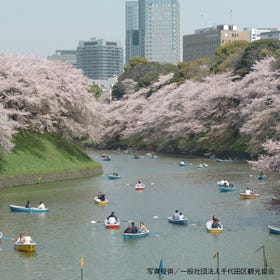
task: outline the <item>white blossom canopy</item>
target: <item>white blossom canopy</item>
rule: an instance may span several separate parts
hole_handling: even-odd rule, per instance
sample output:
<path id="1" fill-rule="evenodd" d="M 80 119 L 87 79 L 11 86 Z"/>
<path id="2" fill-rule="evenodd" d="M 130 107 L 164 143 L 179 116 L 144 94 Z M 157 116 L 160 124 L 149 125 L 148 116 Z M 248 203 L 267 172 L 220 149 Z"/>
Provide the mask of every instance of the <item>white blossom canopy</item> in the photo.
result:
<path id="1" fill-rule="evenodd" d="M 265 143 L 267 134 L 275 140 L 280 139 L 280 71 L 271 67 L 273 59 L 269 58 L 256 63 L 252 72 L 242 79 L 233 79 L 231 72 L 207 77 L 204 82 L 195 82 L 187 80 L 181 85 L 166 82 L 170 77 L 162 77 L 158 83 L 153 85 L 148 89 L 141 89 L 136 92 L 128 86 L 122 100 L 104 104 L 104 112 L 109 116 L 105 131 L 105 141 L 112 142 L 117 139 L 127 143 L 139 136 L 149 145 L 175 142 L 180 145 L 179 139 L 187 139 L 195 135 L 202 135 L 201 139 L 196 137 L 196 141 L 211 141 L 217 145 L 216 139 L 223 139 L 229 128 L 234 128 L 242 135 L 247 138 L 252 153 L 260 151 L 262 143 Z M 278 142 L 270 141 L 264 146 L 268 152 L 273 145 L 279 146 Z"/>
<path id="2" fill-rule="evenodd" d="M 0 144 L 3 151 L 9 151 L 12 145 L 11 140 L 12 134 L 24 129 L 37 132 L 60 132 L 65 138 L 72 139 L 86 137 L 90 139 L 94 142 L 100 141 L 103 129 L 102 124 L 103 119 L 99 105 L 96 101 L 93 95 L 89 92 L 90 80 L 85 77 L 80 70 L 76 69 L 70 65 L 57 61 L 50 61 L 36 57 L 10 55 L 2 54 L 0 57 L 0 115 L 1 119 L 0 126 Z"/>

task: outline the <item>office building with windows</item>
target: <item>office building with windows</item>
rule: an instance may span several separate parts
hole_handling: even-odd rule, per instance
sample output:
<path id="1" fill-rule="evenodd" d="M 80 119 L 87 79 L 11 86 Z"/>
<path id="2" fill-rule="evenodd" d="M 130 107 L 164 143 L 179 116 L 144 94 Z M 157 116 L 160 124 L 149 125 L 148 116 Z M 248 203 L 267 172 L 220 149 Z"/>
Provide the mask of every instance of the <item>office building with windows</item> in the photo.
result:
<path id="1" fill-rule="evenodd" d="M 77 50 L 77 68 L 81 69 L 86 76 L 93 80 L 107 80 L 110 78 L 114 77 L 123 71 L 123 48 L 121 47 L 119 42 L 109 41 L 102 39 L 93 38 L 88 41 L 80 41 Z"/>
<path id="2" fill-rule="evenodd" d="M 245 29 L 244 27 L 244 31 L 248 31 L 250 35 L 250 42 L 252 42 L 258 40 L 263 39 L 262 37 L 262 33 L 268 33 L 269 35 L 269 32 L 276 32 L 280 30 L 280 28 L 250 28 L 246 27 Z"/>
<path id="3" fill-rule="evenodd" d="M 137 46 L 137 51 L 135 47 L 135 53 L 129 52 L 127 53 L 126 61 L 129 61 L 132 56 L 140 56 L 144 57 L 149 61 L 153 61 L 163 63 L 177 64 L 180 60 L 180 9 L 179 0 L 139 0 L 137 1 L 128 1 L 126 8 L 127 9 L 126 16 L 126 30 L 132 30 L 137 31 L 137 24 L 133 23 L 130 17 L 132 13 L 135 13 L 138 8 L 138 29 L 139 35 L 137 38 L 137 32 L 131 33 L 126 33 L 126 37 L 129 34 L 131 39 L 134 35 L 134 46 Z M 126 42 L 131 42 L 132 40 L 127 37 Z M 136 43 L 139 38 L 139 47 Z M 137 3 L 139 7 L 136 7 Z"/>
<path id="4" fill-rule="evenodd" d="M 132 57 L 139 56 L 140 54 L 139 33 L 139 18 L 138 1 L 127 1 L 126 4 L 126 39 L 125 37 L 126 43 L 126 63 L 130 63 L 129 62 Z"/>
<path id="5" fill-rule="evenodd" d="M 236 25 L 219 25 L 214 27 L 196 30 L 195 33 L 196 34 L 186 35 L 183 36 L 183 62 L 189 62 L 195 60 L 199 58 L 207 57 L 209 58 L 214 56 L 217 48 L 227 43 L 231 43 L 231 42 L 239 40 L 243 40 L 250 41 L 250 35 L 248 31 L 238 31 Z"/>
<path id="6" fill-rule="evenodd" d="M 267 32 L 264 32 L 260 34 L 261 39 L 275 39 L 280 40 L 280 29 L 271 31 Z"/>

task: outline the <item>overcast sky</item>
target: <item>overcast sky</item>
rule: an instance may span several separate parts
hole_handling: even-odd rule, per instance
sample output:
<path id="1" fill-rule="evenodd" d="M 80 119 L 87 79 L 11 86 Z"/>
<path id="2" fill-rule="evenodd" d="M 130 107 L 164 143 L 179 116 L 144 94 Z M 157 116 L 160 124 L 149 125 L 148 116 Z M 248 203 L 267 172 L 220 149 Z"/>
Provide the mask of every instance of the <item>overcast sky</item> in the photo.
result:
<path id="1" fill-rule="evenodd" d="M 94 37 L 120 41 L 124 48 L 125 30 L 125 0 L 0 0 L 0 53 L 13 53 L 25 55 L 28 54 L 37 55 L 43 57 L 54 54 L 56 49 L 76 49 L 77 45 L 80 40 L 87 40 Z M 179 0 L 181 9 L 181 35 L 192 34 L 196 29 L 213 26 L 220 24 L 236 24 L 239 30 L 243 30 L 244 27 L 280 27 L 280 0 L 268 0 L 264 1 L 248 0 L 234 0 L 230 1 L 222 0 Z"/>

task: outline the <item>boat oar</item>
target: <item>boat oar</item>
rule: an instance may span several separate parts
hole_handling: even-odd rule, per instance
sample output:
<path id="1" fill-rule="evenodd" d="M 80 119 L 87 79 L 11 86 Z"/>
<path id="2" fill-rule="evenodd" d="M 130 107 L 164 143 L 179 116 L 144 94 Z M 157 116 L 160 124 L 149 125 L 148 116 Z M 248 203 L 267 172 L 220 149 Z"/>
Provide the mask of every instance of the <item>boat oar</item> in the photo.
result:
<path id="1" fill-rule="evenodd" d="M 3 233 L 1 231 L 0 233 L 0 240 L 16 240 L 13 238 L 7 237 L 3 237 Z"/>
<path id="2" fill-rule="evenodd" d="M 228 229 L 226 230 L 231 231 L 231 229 L 223 225 L 223 228 Z"/>
<path id="3" fill-rule="evenodd" d="M 36 242 L 37 241 L 32 241 L 35 243 L 40 247 L 42 248 L 46 248 L 46 246 L 44 244 Z"/>
<path id="4" fill-rule="evenodd" d="M 196 221 L 190 220 L 188 219 L 187 223 L 193 226 L 201 226 L 201 223 Z"/>
<path id="5" fill-rule="evenodd" d="M 94 202 L 95 198 L 94 198 L 88 203 L 92 204 Z"/>
<path id="6" fill-rule="evenodd" d="M 104 221 L 98 221 L 93 220 L 92 219 L 91 224 L 101 223 L 104 223 Z"/>
<path id="7" fill-rule="evenodd" d="M 165 217 L 153 216 L 154 220 L 155 219 L 167 220 L 167 218 Z"/>
<path id="8" fill-rule="evenodd" d="M 2 240 L 16 240 L 13 238 L 7 237 L 4 237 L 0 238 Z"/>

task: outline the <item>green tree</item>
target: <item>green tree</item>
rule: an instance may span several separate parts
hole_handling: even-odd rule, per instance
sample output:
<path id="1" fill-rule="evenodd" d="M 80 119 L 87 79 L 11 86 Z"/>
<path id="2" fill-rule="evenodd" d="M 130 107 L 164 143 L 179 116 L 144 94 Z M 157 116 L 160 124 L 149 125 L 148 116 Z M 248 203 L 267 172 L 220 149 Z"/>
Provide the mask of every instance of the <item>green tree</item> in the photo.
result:
<path id="1" fill-rule="evenodd" d="M 236 66 L 235 69 L 235 73 L 244 76 L 249 73 L 252 69 L 253 65 L 258 61 L 266 57 L 267 56 L 274 56 L 277 58 L 279 54 L 280 45 L 280 41 L 276 39 L 263 39 L 252 42 L 248 46 L 245 50 L 243 55 L 240 61 Z"/>
<path id="2" fill-rule="evenodd" d="M 244 53 L 246 48 L 251 44 L 247 41 L 239 40 L 229 43 L 225 44 L 217 48 L 215 52 L 215 56 L 213 60 L 213 64 L 210 71 L 212 73 L 220 73 L 225 72 L 230 70 L 234 70 L 240 61 Z"/>
<path id="3" fill-rule="evenodd" d="M 112 91 L 112 99 L 114 100 L 118 100 L 122 98 L 125 92 L 125 90 L 123 84 L 121 82 L 118 82 L 113 86 Z"/>
<path id="4" fill-rule="evenodd" d="M 174 77 L 174 81 L 179 82 L 177 83 L 182 83 L 187 79 L 195 80 L 199 81 L 209 74 L 209 70 L 211 61 L 209 58 L 200 58 L 190 62 L 180 62 L 177 64 L 178 68 L 178 70 Z"/>
<path id="5" fill-rule="evenodd" d="M 94 83 L 90 86 L 90 90 L 89 90 L 94 96 L 97 100 L 101 97 L 102 93 L 102 89 L 100 88 L 98 84 Z"/>
<path id="6" fill-rule="evenodd" d="M 134 57 L 133 56 L 130 60 L 130 61 L 124 68 L 125 71 L 128 71 L 136 65 L 141 64 L 147 64 L 148 62 L 146 58 L 138 56 Z"/>

